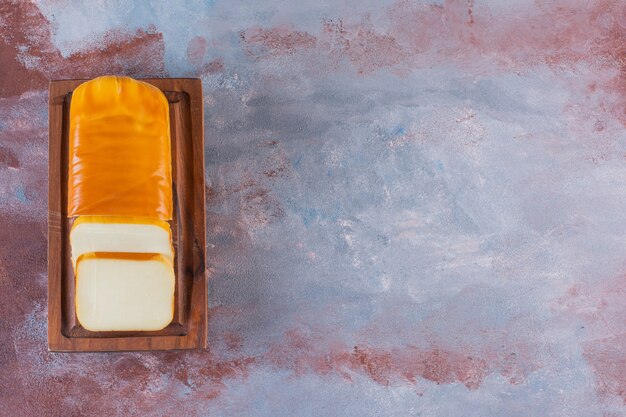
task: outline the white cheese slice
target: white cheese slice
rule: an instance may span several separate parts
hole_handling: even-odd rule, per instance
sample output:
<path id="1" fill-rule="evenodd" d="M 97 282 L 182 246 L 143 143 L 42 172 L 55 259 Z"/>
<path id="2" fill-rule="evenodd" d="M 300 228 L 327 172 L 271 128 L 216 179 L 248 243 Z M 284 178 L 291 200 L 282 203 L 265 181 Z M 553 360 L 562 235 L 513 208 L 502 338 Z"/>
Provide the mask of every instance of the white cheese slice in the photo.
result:
<path id="1" fill-rule="evenodd" d="M 75 222 L 70 233 L 70 240 L 72 255 L 72 261 L 74 265 L 79 256 L 87 253 L 98 252 L 156 253 L 164 255 L 168 260 L 173 261 L 174 252 L 171 242 L 171 233 L 169 223 L 162 221 L 136 219 L 131 217 L 123 218 L 96 216 L 91 217 L 81 216 Z"/>
<path id="2" fill-rule="evenodd" d="M 172 321 L 174 312 L 174 299 L 175 277 L 171 262 L 161 254 L 127 254 L 105 253 L 89 253 L 78 257 L 76 265 L 76 298 L 75 303 L 77 319 L 84 328 L 91 331 L 154 331 L 163 329 Z"/>

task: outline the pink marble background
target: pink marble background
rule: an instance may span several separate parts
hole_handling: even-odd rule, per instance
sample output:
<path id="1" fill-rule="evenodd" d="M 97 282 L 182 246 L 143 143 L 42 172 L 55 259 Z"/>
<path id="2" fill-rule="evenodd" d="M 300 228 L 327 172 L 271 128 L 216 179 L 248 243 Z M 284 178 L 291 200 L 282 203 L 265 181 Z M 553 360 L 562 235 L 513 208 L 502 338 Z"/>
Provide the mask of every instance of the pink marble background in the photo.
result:
<path id="1" fill-rule="evenodd" d="M 0 416 L 33 416 L 626 416 L 626 4 L 620 0 L 480 1 L 243 1 L 0 0 Z M 209 349 L 203 351 L 99 354 L 50 354 L 46 348 L 47 88 L 48 79 L 90 77 L 108 73 L 136 76 L 193 76 L 202 78 L 205 93 L 207 221 L 210 314 Z"/>

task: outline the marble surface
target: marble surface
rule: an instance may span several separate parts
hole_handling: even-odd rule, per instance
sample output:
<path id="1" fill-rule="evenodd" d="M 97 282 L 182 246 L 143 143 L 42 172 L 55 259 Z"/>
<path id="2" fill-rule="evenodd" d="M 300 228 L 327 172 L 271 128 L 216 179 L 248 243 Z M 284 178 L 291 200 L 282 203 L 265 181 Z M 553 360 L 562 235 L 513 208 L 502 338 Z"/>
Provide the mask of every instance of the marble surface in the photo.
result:
<path id="1" fill-rule="evenodd" d="M 10 416 L 525 416 L 626 416 L 626 6 L 622 0 L 495 1 L 491 0 L 277 1 L 138 1 L 0 0 L 0 414 Z M 46 348 L 47 88 L 48 79 L 87 77 L 113 73 L 139 77 L 200 76 L 204 86 L 209 289 L 209 347 L 206 351 L 99 354 L 50 354 Z"/>

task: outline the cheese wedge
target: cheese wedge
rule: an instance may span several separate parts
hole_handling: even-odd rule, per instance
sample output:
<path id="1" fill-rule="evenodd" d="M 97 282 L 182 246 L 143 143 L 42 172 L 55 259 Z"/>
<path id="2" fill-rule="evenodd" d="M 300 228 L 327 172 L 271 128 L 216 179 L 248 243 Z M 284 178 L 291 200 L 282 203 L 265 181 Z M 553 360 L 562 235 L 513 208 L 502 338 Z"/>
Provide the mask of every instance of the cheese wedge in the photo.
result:
<path id="1" fill-rule="evenodd" d="M 73 264 L 76 265 L 77 258 L 84 254 L 94 252 L 141 253 L 156 253 L 162 255 L 173 264 L 174 251 L 171 241 L 171 230 L 167 222 L 145 218 L 107 216 L 80 216 L 75 220 L 70 232 L 70 240 Z"/>
<path id="2" fill-rule="evenodd" d="M 85 329 L 92 331 L 155 331 L 163 329 L 172 321 L 174 312 L 174 295 L 175 279 L 172 264 L 163 255 L 154 254 L 87 253 L 78 257 L 76 264 L 76 291 L 75 306 L 78 320 Z"/>
<path id="3" fill-rule="evenodd" d="M 69 128 L 68 217 L 84 215 L 136 216 L 167 220 L 172 220 L 172 174 L 169 113 L 168 100 L 159 89 L 149 84 L 128 77 L 104 76 L 83 83 L 73 91 L 70 105 Z"/>

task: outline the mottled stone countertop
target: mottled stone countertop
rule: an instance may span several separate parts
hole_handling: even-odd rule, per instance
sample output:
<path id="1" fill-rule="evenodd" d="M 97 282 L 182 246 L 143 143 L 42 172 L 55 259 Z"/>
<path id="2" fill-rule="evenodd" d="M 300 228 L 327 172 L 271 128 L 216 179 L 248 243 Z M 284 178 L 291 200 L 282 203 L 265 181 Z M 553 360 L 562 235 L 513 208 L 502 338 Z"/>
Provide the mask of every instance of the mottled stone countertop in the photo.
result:
<path id="1" fill-rule="evenodd" d="M 492 1 L 488 0 L 240 1 L 0 0 L 0 416 L 406 416 L 439 417 L 528 416 L 614 417 L 626 415 L 626 4 L 619 0 Z M 202 351 L 178 352 L 60 354 L 46 351 L 47 85 L 49 79 L 89 77 L 108 73 L 145 77 L 200 77 L 204 88 L 209 294 L 209 349 Z"/>

